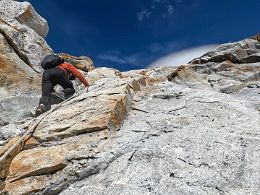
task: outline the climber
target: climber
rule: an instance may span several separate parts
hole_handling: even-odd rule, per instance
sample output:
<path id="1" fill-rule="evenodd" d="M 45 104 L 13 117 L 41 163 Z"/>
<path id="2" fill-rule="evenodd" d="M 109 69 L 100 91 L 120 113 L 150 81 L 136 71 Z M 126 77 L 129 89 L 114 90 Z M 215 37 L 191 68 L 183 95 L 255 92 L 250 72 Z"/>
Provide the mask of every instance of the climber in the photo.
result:
<path id="1" fill-rule="evenodd" d="M 71 64 L 64 61 L 64 59 L 59 56 L 55 54 L 50 54 L 45 57 L 41 63 L 41 65 L 44 70 L 42 77 L 42 95 L 39 102 L 39 105 L 36 110 L 35 115 L 36 116 L 37 116 L 50 109 L 51 107 L 51 98 L 52 92 L 56 92 L 54 90 L 55 85 L 59 84 L 63 88 L 62 92 L 64 93 L 64 98 L 66 99 L 72 96 L 75 92 L 75 88 L 74 90 L 73 83 L 69 80 L 74 77 L 77 77 L 83 83 L 85 87 L 89 87 L 89 84 L 82 73 L 76 68 Z"/>

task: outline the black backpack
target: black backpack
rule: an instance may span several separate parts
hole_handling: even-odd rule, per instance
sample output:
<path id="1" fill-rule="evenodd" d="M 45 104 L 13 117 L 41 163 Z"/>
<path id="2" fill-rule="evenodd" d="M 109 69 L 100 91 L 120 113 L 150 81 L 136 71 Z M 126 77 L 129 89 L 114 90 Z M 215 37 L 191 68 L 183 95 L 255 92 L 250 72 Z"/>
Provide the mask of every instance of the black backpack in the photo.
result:
<path id="1" fill-rule="evenodd" d="M 41 65 L 43 69 L 49 69 L 59 65 L 63 63 L 64 63 L 64 59 L 59 56 L 55 54 L 52 54 L 48 55 L 42 60 Z"/>

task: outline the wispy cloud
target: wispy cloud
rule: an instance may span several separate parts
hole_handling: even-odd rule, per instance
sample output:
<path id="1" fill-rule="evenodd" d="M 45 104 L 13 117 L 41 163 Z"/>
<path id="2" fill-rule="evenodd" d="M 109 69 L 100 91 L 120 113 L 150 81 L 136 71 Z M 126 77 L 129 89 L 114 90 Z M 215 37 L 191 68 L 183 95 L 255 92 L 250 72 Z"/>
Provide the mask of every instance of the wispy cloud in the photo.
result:
<path id="1" fill-rule="evenodd" d="M 137 17 L 140 22 L 144 20 L 144 19 L 148 19 L 151 15 L 151 11 L 150 11 L 145 10 L 141 11 L 137 13 Z"/>
<path id="2" fill-rule="evenodd" d="M 173 51 L 177 51 L 186 46 L 186 42 L 181 40 L 176 40 L 178 41 L 174 41 L 168 42 L 164 44 L 156 42 L 151 43 L 149 46 L 147 46 L 146 50 L 130 54 L 126 54 L 122 52 L 117 50 L 113 50 L 107 51 L 101 53 L 96 56 L 99 60 L 105 61 L 101 63 L 107 63 L 111 64 L 112 63 L 120 65 L 129 65 L 137 67 L 141 67 L 146 66 L 150 64 L 157 59 L 158 59 L 162 56 L 164 56 L 169 53 Z"/>
<path id="3" fill-rule="evenodd" d="M 142 22 L 143 20 L 148 19 L 153 15 L 157 15 L 158 13 L 162 13 L 160 14 L 159 14 L 161 18 L 167 18 L 172 16 L 175 11 L 174 5 L 177 4 L 181 3 L 184 1 L 182 0 L 153 0 L 150 6 L 147 7 L 149 8 L 142 8 L 142 10 L 137 13 L 137 15 L 138 21 Z"/>
<path id="4" fill-rule="evenodd" d="M 120 51 L 116 50 L 106 51 L 98 55 L 97 54 L 97 58 L 101 59 L 103 64 L 128 65 L 132 67 L 141 67 L 148 66 L 146 67 L 167 66 L 178 66 L 182 64 L 185 64 L 194 59 L 201 56 L 206 53 L 213 50 L 217 47 L 217 44 L 212 44 L 199 46 L 186 49 L 181 49 L 187 47 L 187 41 L 183 40 L 177 40 L 173 41 L 163 44 L 154 42 L 149 45 L 145 51 L 138 52 L 131 54 L 126 54 Z"/>
<path id="5" fill-rule="evenodd" d="M 174 14 L 173 13 L 175 10 L 173 6 L 174 5 L 168 5 L 168 10 L 167 8 L 168 14 L 172 15 L 170 14 Z"/>
<path id="6" fill-rule="evenodd" d="M 171 17 L 175 10 L 176 9 L 172 6 L 174 5 L 169 5 L 171 4 L 167 5 L 166 11 L 163 13 L 162 12 L 162 16 L 161 14 L 162 18 L 166 18 Z"/>
<path id="7" fill-rule="evenodd" d="M 186 49 L 181 51 L 171 53 L 158 59 L 151 63 L 148 67 L 167 66 L 178 66 L 182 64 L 186 64 L 187 63 L 193 59 L 198 57 L 216 48 L 217 45 L 216 44 L 212 44 L 210 45 L 205 45 L 193 48 Z"/>
<path id="8" fill-rule="evenodd" d="M 182 49 L 187 47 L 187 41 L 183 40 L 175 40 L 173 41 L 169 41 L 163 44 L 164 43 L 160 43 L 156 42 L 152 43 L 148 46 L 148 50 L 152 53 L 156 53 L 162 56 L 163 55 L 165 55 L 174 51 L 178 51 Z"/>
<path id="9" fill-rule="evenodd" d="M 114 63 L 115 63 L 119 64 L 124 65 L 141 66 L 147 60 L 149 60 L 149 58 L 146 53 L 136 53 L 129 55 L 122 54 L 120 51 L 107 51 L 105 52 L 98 55 L 97 54 L 97 58 Z"/>
<path id="10" fill-rule="evenodd" d="M 127 63 L 126 60 L 125 60 L 121 57 L 118 56 L 114 54 L 109 54 L 103 53 L 105 54 L 99 54 L 97 57 L 100 59 L 105 60 L 116 63 L 121 64 L 125 64 Z"/>

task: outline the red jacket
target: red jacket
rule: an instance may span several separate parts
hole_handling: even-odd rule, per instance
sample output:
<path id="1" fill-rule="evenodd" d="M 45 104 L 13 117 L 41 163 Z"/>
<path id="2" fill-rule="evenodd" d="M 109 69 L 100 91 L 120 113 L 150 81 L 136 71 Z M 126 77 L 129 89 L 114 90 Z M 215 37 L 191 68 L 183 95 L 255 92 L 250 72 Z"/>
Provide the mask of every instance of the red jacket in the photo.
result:
<path id="1" fill-rule="evenodd" d="M 66 74 L 70 73 L 71 74 L 78 78 L 79 78 L 79 80 L 83 83 L 85 87 L 88 87 L 89 85 L 88 81 L 87 81 L 82 73 L 76 68 L 71 64 L 66 62 L 61 64 L 58 67 L 62 69 L 62 70 L 66 72 Z"/>

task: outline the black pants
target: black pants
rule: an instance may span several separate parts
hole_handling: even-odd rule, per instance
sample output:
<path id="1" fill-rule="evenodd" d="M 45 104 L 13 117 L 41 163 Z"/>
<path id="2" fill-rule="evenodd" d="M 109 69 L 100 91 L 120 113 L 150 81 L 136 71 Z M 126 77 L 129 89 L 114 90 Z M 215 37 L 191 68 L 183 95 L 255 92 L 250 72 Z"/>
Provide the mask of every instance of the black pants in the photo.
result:
<path id="1" fill-rule="evenodd" d="M 75 93 L 75 91 L 73 85 L 73 84 L 69 79 L 65 72 L 61 69 L 57 67 L 53 67 L 55 68 L 46 69 L 43 73 L 42 80 L 42 96 L 40 99 L 40 100 L 39 104 L 43 104 L 47 106 L 49 106 L 51 101 L 51 94 L 54 90 L 55 85 L 59 84 L 60 85 L 64 88 L 64 91 L 65 95 L 71 95 Z"/>

